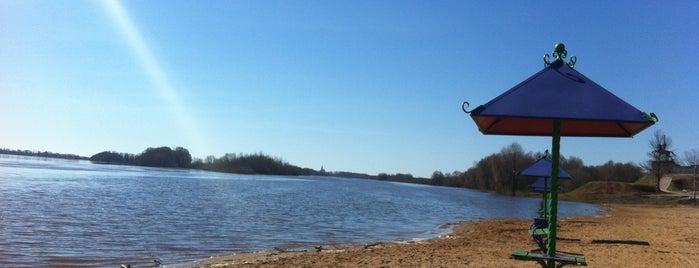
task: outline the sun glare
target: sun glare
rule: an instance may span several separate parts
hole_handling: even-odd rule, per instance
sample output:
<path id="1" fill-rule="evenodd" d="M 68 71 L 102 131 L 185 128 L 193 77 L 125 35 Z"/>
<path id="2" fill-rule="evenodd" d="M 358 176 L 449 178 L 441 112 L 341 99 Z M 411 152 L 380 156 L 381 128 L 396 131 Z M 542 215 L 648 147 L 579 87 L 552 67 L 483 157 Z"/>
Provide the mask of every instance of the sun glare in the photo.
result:
<path id="1" fill-rule="evenodd" d="M 112 20 L 117 26 L 121 35 L 128 44 L 143 68 L 146 76 L 150 79 L 153 84 L 152 90 L 169 106 L 174 119 L 177 120 L 182 130 L 186 135 L 192 147 L 197 150 L 205 149 L 204 140 L 201 135 L 198 128 L 188 112 L 186 107 L 182 102 L 176 89 L 172 84 L 163 68 L 159 62 L 154 56 L 149 47 L 142 37 L 138 28 L 130 18 L 126 11 L 118 0 L 106 0 L 101 2 L 108 12 Z M 180 146 L 178 145 L 169 145 L 172 146 Z"/>

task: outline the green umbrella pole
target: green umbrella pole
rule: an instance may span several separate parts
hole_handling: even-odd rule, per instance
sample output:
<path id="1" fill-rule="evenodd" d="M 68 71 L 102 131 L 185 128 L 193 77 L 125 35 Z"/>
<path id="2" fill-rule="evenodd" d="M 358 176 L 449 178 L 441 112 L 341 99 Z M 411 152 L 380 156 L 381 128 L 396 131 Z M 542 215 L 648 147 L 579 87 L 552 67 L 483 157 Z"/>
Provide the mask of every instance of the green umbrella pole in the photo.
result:
<path id="1" fill-rule="evenodd" d="M 561 122 L 558 120 L 554 120 L 553 123 L 552 152 L 552 157 L 551 186 L 550 195 L 551 200 L 549 218 L 549 225 L 548 227 L 549 231 L 547 251 L 548 256 L 552 257 L 556 255 L 556 236 L 557 220 L 558 198 L 558 181 L 559 169 L 560 147 L 560 140 Z M 551 268 L 555 266 L 555 261 L 550 261 L 547 265 Z"/>
<path id="2" fill-rule="evenodd" d="M 540 209 L 541 213 L 537 216 L 544 217 L 546 214 L 547 216 L 545 201 L 546 203 L 546 195 L 545 191 L 542 195 L 542 201 Z"/>
<path id="3" fill-rule="evenodd" d="M 543 210 L 544 216 L 548 217 L 549 213 L 548 206 L 548 196 L 549 189 L 547 189 L 548 181 L 547 183 L 548 178 L 544 177 L 544 187 L 543 198 L 543 202 L 542 207 L 543 205 Z"/>

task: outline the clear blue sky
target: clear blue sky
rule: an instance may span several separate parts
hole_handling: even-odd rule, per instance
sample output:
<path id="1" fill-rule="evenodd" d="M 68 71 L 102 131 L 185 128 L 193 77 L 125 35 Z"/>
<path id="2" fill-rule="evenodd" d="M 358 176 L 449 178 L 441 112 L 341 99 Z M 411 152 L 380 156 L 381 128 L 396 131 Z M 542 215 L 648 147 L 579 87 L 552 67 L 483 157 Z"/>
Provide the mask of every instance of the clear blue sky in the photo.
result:
<path id="1" fill-rule="evenodd" d="M 570 56 L 577 56 L 576 69 L 640 110 L 657 113 L 661 122 L 632 138 L 562 138 L 561 154 L 581 157 L 586 164 L 601 164 L 608 161 L 637 163 L 646 159 L 652 132 L 659 128 L 672 138 L 677 154 L 698 147 L 699 55 L 699 1 L 233 1 L 60 1 L 0 0 L 0 147 L 72 153 L 88 156 L 107 150 L 140 154 L 146 147 L 183 146 L 199 159 L 213 154 L 262 152 L 303 167 L 374 174 L 399 172 L 428 177 L 435 171 L 464 171 L 482 158 L 516 141 L 527 151 L 544 151 L 550 147 L 550 137 L 483 136 L 468 115 L 460 111 L 463 100 L 482 105 L 543 68 L 542 56 L 551 52 L 556 42 L 565 42 Z"/>

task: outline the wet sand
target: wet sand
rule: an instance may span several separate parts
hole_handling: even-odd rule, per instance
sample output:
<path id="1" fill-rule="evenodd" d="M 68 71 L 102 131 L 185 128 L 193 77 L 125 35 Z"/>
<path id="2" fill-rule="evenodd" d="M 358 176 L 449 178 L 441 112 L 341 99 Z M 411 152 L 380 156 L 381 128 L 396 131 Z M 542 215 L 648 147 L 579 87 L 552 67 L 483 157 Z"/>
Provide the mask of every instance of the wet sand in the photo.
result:
<path id="1" fill-rule="evenodd" d="M 286 252 L 280 250 L 215 257 L 202 261 L 197 267 L 540 267 L 536 262 L 515 260 L 509 257 L 513 250 L 533 250 L 537 248 L 528 232 L 530 221 L 517 219 L 493 219 L 484 221 L 464 222 L 455 227 L 453 232 L 446 236 L 425 241 L 410 243 L 372 243 L 365 245 L 324 245 L 320 252 L 312 248 L 304 252 Z M 559 220 L 557 247 L 559 251 L 583 254 L 589 267 L 699 267 L 699 206 L 684 205 L 615 204 L 604 206 L 610 209 L 601 217 L 577 217 Z M 597 243 L 592 240 L 612 240 L 605 243 Z"/>

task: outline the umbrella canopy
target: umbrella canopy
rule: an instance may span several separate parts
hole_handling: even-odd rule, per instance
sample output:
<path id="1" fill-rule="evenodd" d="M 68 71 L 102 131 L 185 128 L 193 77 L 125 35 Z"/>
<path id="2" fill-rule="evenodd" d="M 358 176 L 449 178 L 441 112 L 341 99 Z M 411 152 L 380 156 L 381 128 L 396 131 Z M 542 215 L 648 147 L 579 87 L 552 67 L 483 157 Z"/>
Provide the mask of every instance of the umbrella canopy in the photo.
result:
<path id="1" fill-rule="evenodd" d="M 477 107 L 469 113 L 483 134 L 551 136 L 553 132 L 552 120 L 560 120 L 561 124 L 560 135 L 565 136 L 620 137 L 631 137 L 648 127 L 654 124 L 657 119 L 654 114 L 649 115 L 642 112 L 622 100 L 574 69 L 568 64 L 559 59 L 514 87 L 485 104 Z"/>
<path id="2" fill-rule="evenodd" d="M 544 156 L 531 165 L 520 172 L 519 171 L 519 175 L 525 176 L 536 177 L 551 177 L 552 167 L 552 161 L 546 156 Z M 560 178 L 572 178 L 566 171 L 559 167 L 559 171 L 558 176 Z"/>

